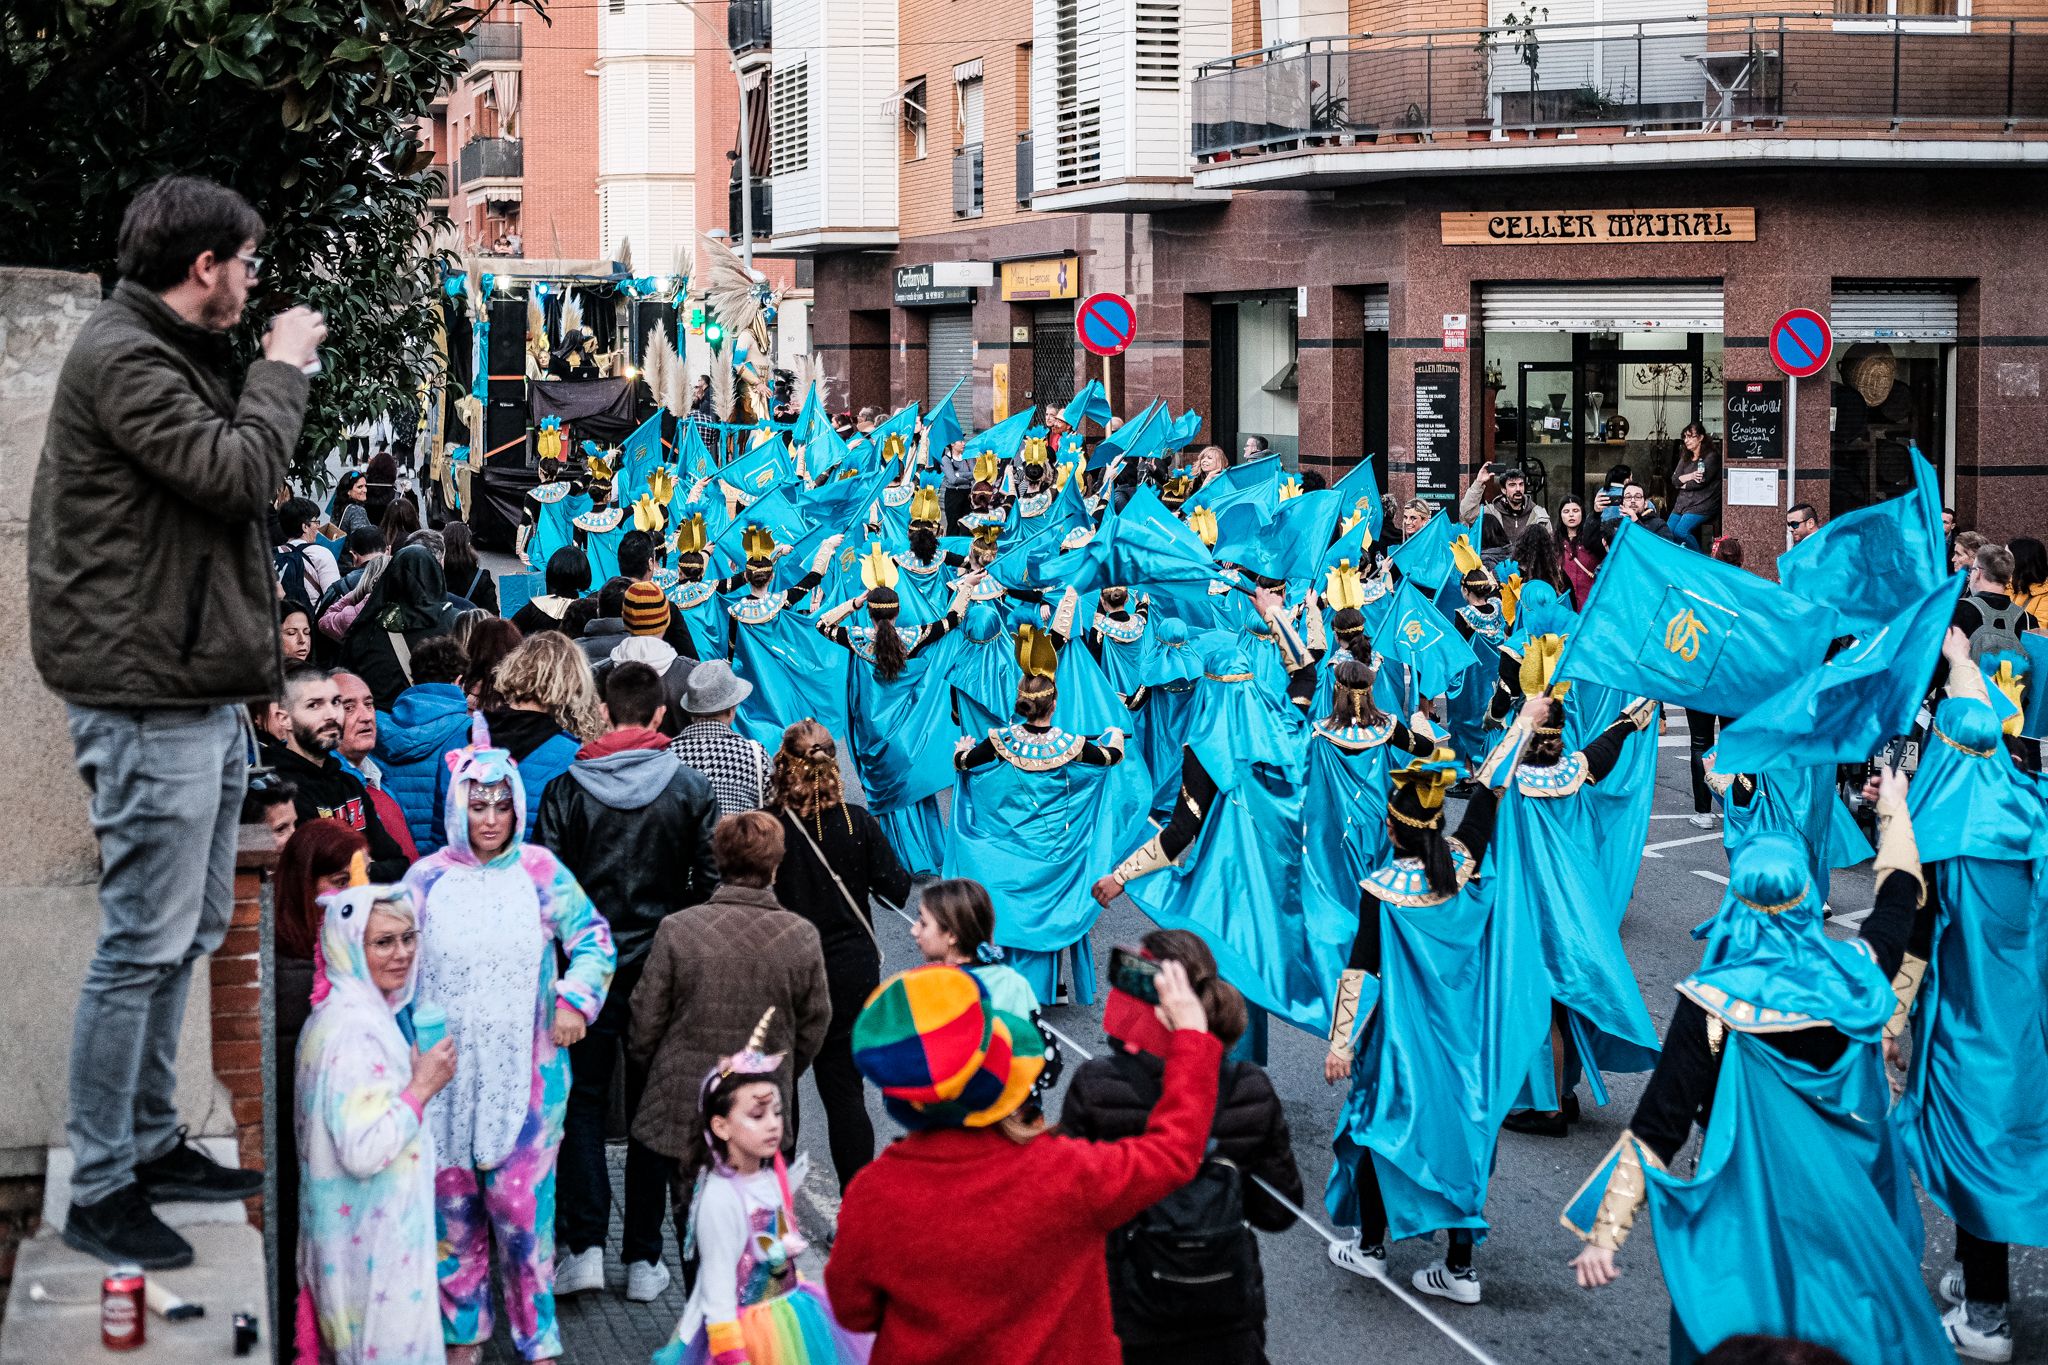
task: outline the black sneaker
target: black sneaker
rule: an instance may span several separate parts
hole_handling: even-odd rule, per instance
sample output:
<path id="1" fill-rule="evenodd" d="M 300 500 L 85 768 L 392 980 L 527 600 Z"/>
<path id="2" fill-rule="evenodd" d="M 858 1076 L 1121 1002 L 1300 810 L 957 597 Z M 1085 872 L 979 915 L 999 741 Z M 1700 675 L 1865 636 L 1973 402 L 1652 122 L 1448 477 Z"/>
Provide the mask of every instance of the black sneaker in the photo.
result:
<path id="1" fill-rule="evenodd" d="M 177 1141 L 171 1149 L 159 1157 L 135 1167 L 135 1179 L 145 1197 L 152 1202 L 188 1201 L 230 1202 L 262 1194 L 265 1182 L 263 1172 L 221 1166 L 186 1141 L 186 1127 L 177 1129 Z"/>
<path id="2" fill-rule="evenodd" d="M 166 1270 L 190 1265 L 194 1258 L 193 1249 L 185 1239 L 158 1218 L 138 1184 L 130 1183 L 98 1202 L 84 1205 L 72 1202 L 61 1237 L 67 1245 L 111 1264 L 133 1263 L 146 1270 Z"/>
<path id="3" fill-rule="evenodd" d="M 1568 1135 L 1568 1122 L 1561 1111 L 1514 1110 L 1510 1112 L 1503 1121 L 1503 1127 L 1507 1130 L 1519 1133 L 1547 1137 L 1563 1137 Z"/>

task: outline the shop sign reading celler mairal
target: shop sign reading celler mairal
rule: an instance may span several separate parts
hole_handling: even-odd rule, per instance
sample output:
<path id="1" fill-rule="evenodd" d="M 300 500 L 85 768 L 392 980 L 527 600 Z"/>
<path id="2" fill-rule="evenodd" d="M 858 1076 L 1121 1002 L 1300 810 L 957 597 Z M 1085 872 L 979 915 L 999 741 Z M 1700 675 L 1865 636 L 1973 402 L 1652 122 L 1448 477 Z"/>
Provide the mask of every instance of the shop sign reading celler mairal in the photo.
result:
<path id="1" fill-rule="evenodd" d="M 1698 242 L 1750 242 L 1755 240 L 1755 210 L 1746 207 L 1561 210 L 1530 212 L 1442 212 L 1441 234 L 1444 245 L 1592 243 L 1623 244 Z"/>

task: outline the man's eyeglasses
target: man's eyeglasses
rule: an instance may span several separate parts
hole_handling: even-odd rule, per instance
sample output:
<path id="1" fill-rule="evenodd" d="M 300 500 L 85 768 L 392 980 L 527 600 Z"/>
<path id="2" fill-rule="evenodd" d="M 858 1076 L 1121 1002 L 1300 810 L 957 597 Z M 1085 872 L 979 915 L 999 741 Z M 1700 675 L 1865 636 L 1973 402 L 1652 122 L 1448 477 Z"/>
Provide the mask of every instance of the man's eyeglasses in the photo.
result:
<path id="1" fill-rule="evenodd" d="M 244 252 L 238 252 L 235 258 L 244 263 L 247 273 L 247 278 L 253 282 L 260 278 L 261 273 L 266 258 L 260 255 Z"/>
<path id="2" fill-rule="evenodd" d="M 1808 525 L 1808 521 L 1804 518 L 1799 518 L 1795 519 L 1788 519 L 1785 523 L 1787 529 L 1796 531 Z"/>
<path id="3" fill-rule="evenodd" d="M 365 942 L 366 951 L 379 954 L 388 954 L 401 947 L 409 951 L 417 947 L 419 936 L 418 931 L 408 931 L 394 935 L 383 935 Z"/>

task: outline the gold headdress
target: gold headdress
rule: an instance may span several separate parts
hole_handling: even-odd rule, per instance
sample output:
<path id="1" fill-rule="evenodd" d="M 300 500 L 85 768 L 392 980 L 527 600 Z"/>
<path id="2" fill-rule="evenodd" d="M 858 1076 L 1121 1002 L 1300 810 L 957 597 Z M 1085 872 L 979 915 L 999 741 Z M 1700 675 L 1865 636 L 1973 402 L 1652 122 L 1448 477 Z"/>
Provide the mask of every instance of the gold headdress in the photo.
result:
<path id="1" fill-rule="evenodd" d="M 975 548 L 992 551 L 996 549 L 1001 527 L 1000 523 L 991 522 L 976 527 L 973 533 L 973 540 Z"/>
<path id="2" fill-rule="evenodd" d="M 942 510 L 940 495 L 937 489 L 926 486 L 913 491 L 909 507 L 909 518 L 912 523 L 923 523 L 936 524 L 941 520 Z"/>
<path id="3" fill-rule="evenodd" d="M 1206 507 L 1198 506 L 1189 511 L 1186 518 L 1188 526 L 1198 535 L 1206 546 L 1213 549 L 1219 539 L 1219 530 L 1216 515 Z"/>
<path id="4" fill-rule="evenodd" d="M 659 506 L 666 508 L 672 499 L 677 485 L 677 480 L 669 470 L 660 466 L 648 474 L 648 494 Z"/>
<path id="5" fill-rule="evenodd" d="M 1459 535 L 1450 544 L 1455 566 L 1461 575 L 1484 570 L 1483 562 L 1479 553 L 1475 550 L 1467 536 Z"/>
<path id="6" fill-rule="evenodd" d="M 1291 477 L 1279 486 L 1277 500 L 1283 502 L 1302 495 L 1305 490 L 1300 481 Z"/>
<path id="7" fill-rule="evenodd" d="M 1018 628 L 1016 635 L 1016 659 L 1027 675 L 1054 679 L 1057 667 L 1057 652 L 1050 635 L 1038 627 L 1024 624 Z"/>
<path id="8" fill-rule="evenodd" d="M 693 514 L 679 523 L 675 537 L 675 549 L 680 553 L 702 552 L 708 543 L 706 525 L 702 514 Z"/>
<path id="9" fill-rule="evenodd" d="M 1054 476 L 1054 486 L 1056 490 L 1062 490 L 1075 471 L 1076 465 L 1073 461 L 1057 465 Z"/>
<path id="10" fill-rule="evenodd" d="M 2016 708 L 2014 714 L 2006 718 L 2002 724 L 2003 733 L 2016 736 L 2020 733 L 2024 718 L 2022 700 L 2026 679 L 2015 672 L 2012 657 L 2000 657 L 1996 669 L 1985 679 L 1989 684 L 1996 687 Z"/>
<path id="11" fill-rule="evenodd" d="M 1348 560 L 1343 560 L 1329 571 L 1324 598 L 1335 609 L 1361 609 L 1364 604 L 1363 581 L 1359 570 Z"/>
<path id="12" fill-rule="evenodd" d="M 898 581 L 898 567 L 893 557 L 883 549 L 879 542 L 875 542 L 868 553 L 860 558 L 860 575 L 864 587 L 871 591 L 881 588 L 894 589 Z"/>
<path id="13" fill-rule="evenodd" d="M 1050 459 L 1048 443 L 1044 437 L 1029 437 L 1024 440 L 1021 451 L 1021 463 L 1027 467 L 1035 465 L 1042 466 L 1048 463 Z"/>
<path id="14" fill-rule="evenodd" d="M 591 479 L 597 482 L 609 482 L 614 478 L 615 468 L 608 458 L 592 456 L 586 458 L 586 469 Z"/>
<path id="15" fill-rule="evenodd" d="M 640 496 L 633 504 L 632 515 L 635 529 L 658 536 L 666 524 L 666 507 L 649 493 Z"/>
<path id="16" fill-rule="evenodd" d="M 886 464 L 901 458 L 906 448 L 904 437 L 899 433 L 891 432 L 881 446 L 881 463 Z"/>
<path id="17" fill-rule="evenodd" d="M 1523 648 L 1519 679 L 1525 696 L 1534 697 L 1546 693 L 1560 700 L 1569 689 L 1569 682 L 1552 683 L 1552 678 L 1565 644 L 1565 638 L 1554 633 L 1529 637 Z M 1555 733 L 1556 729 L 1547 727 L 1538 729 L 1539 734 Z"/>
<path id="18" fill-rule="evenodd" d="M 973 480 L 977 483 L 994 483 L 1000 478 L 1000 462 L 993 451 L 985 451 L 975 459 L 972 471 Z"/>
<path id="19" fill-rule="evenodd" d="M 1194 476 L 1190 471 L 1170 476 L 1163 484 L 1161 494 L 1163 500 L 1171 502 L 1184 502 L 1192 493 L 1196 486 Z"/>
<path id="20" fill-rule="evenodd" d="M 774 535 L 767 529 L 754 523 L 745 529 L 742 536 L 743 555 L 750 564 L 763 563 L 772 563 L 777 545 Z"/>
<path id="21" fill-rule="evenodd" d="M 1388 807 L 1389 814 L 1399 822 L 1417 829 L 1441 828 L 1444 798 L 1459 777 L 1454 751 L 1446 747 L 1438 747 L 1429 758 L 1417 757 L 1405 766 L 1390 773 L 1393 789 Z"/>

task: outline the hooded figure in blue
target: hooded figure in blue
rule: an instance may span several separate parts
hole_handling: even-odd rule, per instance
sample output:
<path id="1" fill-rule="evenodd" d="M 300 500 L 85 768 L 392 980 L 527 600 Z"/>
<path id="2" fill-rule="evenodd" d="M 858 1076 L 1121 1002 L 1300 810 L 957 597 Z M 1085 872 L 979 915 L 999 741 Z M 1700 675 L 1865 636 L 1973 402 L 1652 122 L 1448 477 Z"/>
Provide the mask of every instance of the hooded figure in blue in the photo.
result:
<path id="1" fill-rule="evenodd" d="M 1625 745 L 1655 721 L 1655 704 L 1637 698 L 1591 742 L 1576 750 L 1566 748 L 1566 712 L 1578 699 L 1578 690 L 1549 682 L 1562 642 L 1545 635 L 1527 643 L 1520 678 L 1526 694 L 1549 700 L 1549 714 L 1536 728 L 1502 803 L 1493 839 L 1496 913 L 1520 917 L 1540 950 L 1552 1002 L 1549 1028 L 1536 1044 L 1523 1093 L 1505 1125 L 1514 1130 L 1561 1138 L 1580 1112 L 1574 1090 L 1582 1074 L 1595 1104 L 1609 1102 L 1601 1072 L 1642 1072 L 1654 1067 L 1659 1044 L 1619 934 L 1621 915 L 1608 901 L 1612 880 L 1601 870 L 1608 862 L 1637 863 L 1636 845 L 1617 845 L 1602 826 L 1592 803 L 1595 789 L 1614 778 Z"/>
<path id="2" fill-rule="evenodd" d="M 1875 905 L 1855 941 L 1830 940 L 1802 841 L 1780 832 L 1758 834 L 1735 850 L 1727 892 L 1715 916 L 1700 928 L 1706 940 L 1701 967 L 1683 982 L 1658 1065 L 1622 1138 L 1564 1211 L 1563 1222 L 1589 1243 L 1573 1263 L 1581 1286 L 1598 1288 L 1616 1278 L 1616 1255 L 1647 1198 L 1672 1306 L 1671 1360 L 1689 1363 L 1733 1335 L 1764 1334 L 1824 1344 L 1858 1365 L 1943 1361 L 1953 1356 L 1920 1277 L 1922 1226 L 1897 1126 L 1884 1121 L 1891 1099 L 1879 1043 L 1896 1005 L 1889 978 L 1901 962 L 1922 893 L 1903 779 L 1887 774 L 1878 805 L 1881 824 Z M 1708 1114 L 1696 1172 L 1686 1180 L 1668 1169 L 1701 1114 Z"/>
<path id="3" fill-rule="evenodd" d="M 1412 1283 L 1421 1291 L 1470 1305 L 1481 1297 L 1471 1252 L 1487 1228 L 1484 1209 L 1499 1129 L 1528 1070 L 1529 1054 L 1548 1014 L 1538 948 L 1519 918 L 1494 913 L 1493 892 L 1499 881 L 1486 863 L 1500 796 L 1539 717 L 1531 703 L 1474 776 L 1475 788 L 1456 833 L 1446 838 L 1444 797 L 1461 772 L 1447 746 L 1396 771 L 1387 809 L 1394 859 L 1364 881 L 1357 936 L 1338 980 L 1324 1074 L 1330 1085 L 1350 1075 L 1352 1086 L 1338 1120 L 1325 1204 L 1335 1222 L 1359 1230 L 1354 1240 L 1332 1246 L 1329 1257 L 1340 1267 L 1366 1276 L 1385 1271 L 1387 1241 L 1448 1231 L 1447 1255 L 1413 1274 Z"/>
<path id="4" fill-rule="evenodd" d="M 916 604 L 911 615 L 917 620 L 935 619 L 944 612 L 950 571 L 967 566 L 966 555 L 942 547 L 941 534 L 943 515 L 938 488 L 926 486 L 914 491 L 907 506 L 907 549 L 895 556 L 901 574 L 895 590 Z"/>
<path id="5" fill-rule="evenodd" d="M 951 753 L 955 737 L 949 688 L 932 684 L 929 646 L 958 626 L 968 606 L 968 589 L 963 584 L 945 616 L 915 627 L 899 624 L 898 565 L 884 552 L 871 552 L 861 563 L 865 592 L 820 616 L 817 629 L 849 652 L 846 732 L 870 810 L 876 816 L 904 868 L 915 874 L 936 874 L 942 863 L 946 836 L 937 794 L 953 785 Z M 861 606 L 867 611 L 867 625 L 840 624 Z"/>
<path id="6" fill-rule="evenodd" d="M 1328 714 L 1311 725 L 1307 743 L 1300 840 L 1303 850 L 1301 905 L 1312 940 L 1326 947 L 1331 960 L 1348 953 L 1358 930 L 1358 890 L 1368 876 L 1392 861 L 1394 854 L 1386 829 L 1390 769 L 1435 752 L 1434 734 L 1416 732 L 1375 705 L 1373 668 L 1348 656 L 1333 668 L 1332 706 Z"/>
<path id="7" fill-rule="evenodd" d="M 1774 769 L 1764 773 L 1723 775 L 1716 770 L 1717 749 L 1704 755 L 1708 787 L 1721 798 L 1724 817 L 1723 842 L 1731 857 L 1743 841 L 1769 831 L 1795 836 L 1809 850 L 1809 865 L 1818 894 L 1826 905 L 1830 887 L 1830 870 L 1836 866 L 1848 866 L 1868 855 L 1863 849 L 1842 845 L 1835 828 L 1835 812 L 1840 804 L 1835 787 L 1836 765 Z"/>
<path id="8" fill-rule="evenodd" d="M 846 734 L 847 660 L 792 610 L 822 581 L 824 569 L 841 540 L 835 535 L 822 542 L 806 575 L 786 591 L 772 589 L 778 548 L 772 534 L 757 525 L 744 531 L 746 593 L 725 603 L 731 622 L 730 657 L 735 673 L 754 684 L 754 690 L 740 705 L 734 728 L 774 752 L 787 725 L 806 718 L 814 719 L 834 735 Z"/>
<path id="9" fill-rule="evenodd" d="M 1169 615 L 1149 627 L 1153 646 L 1140 679 L 1145 698 L 1140 731 L 1144 759 L 1155 788 L 1149 809 L 1156 813 L 1170 811 L 1181 786 L 1182 753 L 1193 709 L 1197 684 L 1203 673 L 1199 648 L 1190 641 L 1186 622 Z"/>
<path id="10" fill-rule="evenodd" d="M 1204 675 L 1196 691 L 1180 765 L 1180 787 L 1168 825 L 1097 882 L 1095 896 L 1106 906 L 1133 881 L 1132 898 L 1160 927 L 1190 930 L 1211 947 L 1222 975 L 1253 1004 L 1306 1030 L 1323 1031 L 1329 1019 L 1328 977 L 1321 974 L 1341 950 L 1316 943 L 1299 911 L 1303 769 L 1299 719 L 1283 695 L 1273 696 L 1257 683 L 1241 637 L 1216 631 L 1203 644 Z M 1304 674 L 1312 665 L 1283 619 L 1278 595 L 1261 589 L 1256 604 L 1291 656 L 1291 671 Z"/>
<path id="11" fill-rule="evenodd" d="M 1947 646 L 1950 696 L 1940 703 L 1911 791 L 1913 824 L 1928 872 L 1926 932 L 1910 946 L 1895 987 L 1912 1009 L 1913 1047 L 1906 1088 L 1893 1119 L 1928 1196 L 1955 1219 L 1960 1269 L 1943 1280 L 1943 1292 L 1957 1305 L 1944 1320 L 1957 1344 L 1979 1359 L 2005 1358 L 1968 1349 L 2009 1345 L 2007 1243 L 2048 1245 L 2048 905 L 2043 859 L 2048 856 L 2048 812 L 2038 786 L 2008 757 L 2000 724 L 1961 632 L 1951 630 Z"/>
<path id="12" fill-rule="evenodd" d="M 1026 979 L 1041 1006 L 1054 1003 L 1060 993 L 1061 955 L 1069 954 L 1073 994 L 1080 1004 L 1093 1002 L 1095 974 L 1088 934 L 1099 912 L 1089 895 L 1088 871 L 1103 864 L 1146 824 L 1151 783 L 1140 760 L 1125 757 L 1122 731 L 1112 728 L 1092 738 L 1066 730 L 1056 723 L 1059 690 L 1054 674 L 1062 659 L 1046 634 L 1027 626 L 1016 643 L 1023 675 L 1011 704 L 1020 720 L 1007 726 L 985 711 L 975 718 L 982 738 L 958 741 L 952 825 L 945 850 L 945 877 L 978 879 L 987 889 L 996 913 L 995 941 L 1008 964 Z M 979 706 L 963 694 L 962 712 L 979 712 Z M 1085 651 L 1067 651 L 1065 658 L 1085 657 Z"/>
<path id="13" fill-rule="evenodd" d="M 1043 635 L 1057 652 L 1060 684 L 1053 723 L 1069 734 L 1098 734 L 1113 728 L 1122 733 L 1129 724 L 1129 712 L 1088 650 L 1068 648 L 1078 605 L 1078 594 L 1067 592 L 1046 626 L 1038 607 L 1022 603 L 1013 609 L 1006 628 L 997 603 L 973 599 L 955 636 L 933 645 L 930 676 L 941 691 L 957 689 L 985 711 L 999 718 L 1008 716 L 1024 673 L 1018 661 L 1018 643 L 1026 630 Z M 958 586 L 974 599 L 980 588 L 992 580 L 977 571 L 963 578 Z M 959 715 L 961 736 L 979 741 L 983 730 L 974 716 Z"/>

